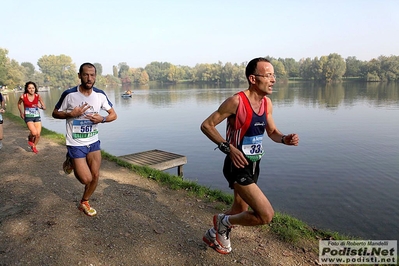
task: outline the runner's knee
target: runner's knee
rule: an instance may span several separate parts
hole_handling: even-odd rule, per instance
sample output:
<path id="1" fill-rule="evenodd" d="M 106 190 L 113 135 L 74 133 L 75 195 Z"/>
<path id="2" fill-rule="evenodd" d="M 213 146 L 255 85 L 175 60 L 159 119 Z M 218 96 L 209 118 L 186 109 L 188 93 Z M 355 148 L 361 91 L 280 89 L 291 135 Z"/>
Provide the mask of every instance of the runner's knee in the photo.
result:
<path id="1" fill-rule="evenodd" d="M 271 223 L 272 220 L 274 216 L 274 211 L 272 208 L 268 210 L 261 215 L 259 217 L 260 220 L 262 225 Z"/>

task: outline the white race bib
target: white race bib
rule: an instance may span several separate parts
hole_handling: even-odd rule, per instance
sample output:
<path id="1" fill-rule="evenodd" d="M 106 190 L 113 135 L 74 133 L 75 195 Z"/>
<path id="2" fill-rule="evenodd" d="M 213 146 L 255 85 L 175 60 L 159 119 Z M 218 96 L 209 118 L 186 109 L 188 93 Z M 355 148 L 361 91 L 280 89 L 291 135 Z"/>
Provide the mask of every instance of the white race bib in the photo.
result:
<path id="1" fill-rule="evenodd" d="M 87 119 L 74 119 L 73 121 L 72 134 L 73 139 L 77 139 L 88 138 L 98 134 L 97 124 L 92 124 L 94 123 Z"/>
<path id="2" fill-rule="evenodd" d="M 262 142 L 263 140 L 263 135 L 260 135 L 256 136 L 244 136 L 242 144 L 242 150 L 245 156 L 250 160 L 254 162 L 260 160 L 264 153 Z"/>
<path id="3" fill-rule="evenodd" d="M 40 117 L 40 115 L 39 111 L 37 107 L 32 107 L 34 108 L 25 108 L 25 117 L 33 118 L 36 117 Z"/>

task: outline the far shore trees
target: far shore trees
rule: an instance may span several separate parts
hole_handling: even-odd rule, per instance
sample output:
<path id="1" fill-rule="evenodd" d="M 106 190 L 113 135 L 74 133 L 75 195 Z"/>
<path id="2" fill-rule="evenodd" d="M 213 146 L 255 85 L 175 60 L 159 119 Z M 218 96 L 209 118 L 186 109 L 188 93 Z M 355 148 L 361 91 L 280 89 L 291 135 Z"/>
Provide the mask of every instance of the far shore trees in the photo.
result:
<path id="1" fill-rule="evenodd" d="M 371 82 L 391 82 L 399 80 L 399 56 L 382 56 L 366 61 L 358 60 L 354 55 L 345 59 L 337 53 L 311 58 L 303 58 L 298 61 L 292 58 L 275 58 L 265 55 L 274 65 L 277 81 L 302 80 L 328 83 L 346 80 L 355 80 Z M 101 63 L 94 63 L 97 69 L 97 82 L 99 86 L 114 84 L 136 84 L 145 85 L 151 82 L 157 82 L 165 84 L 191 83 L 225 84 L 232 83 L 237 84 L 246 82 L 245 69 L 247 62 L 237 63 L 228 62 L 206 63 L 197 64 L 193 67 L 177 65 L 167 62 L 152 61 L 144 67 L 131 67 L 125 62 L 121 62 L 112 67 L 112 75 L 102 75 L 103 69 Z M 76 66 L 71 57 L 64 55 L 44 55 L 37 61 L 38 70 L 35 69 L 35 64 L 28 62 L 20 63 L 8 57 L 8 50 L 0 48 L 0 84 L 12 89 L 18 86 L 22 86 L 25 82 L 30 80 L 34 81 L 40 86 L 47 86 L 55 88 L 67 88 L 73 86 L 78 82 Z"/>

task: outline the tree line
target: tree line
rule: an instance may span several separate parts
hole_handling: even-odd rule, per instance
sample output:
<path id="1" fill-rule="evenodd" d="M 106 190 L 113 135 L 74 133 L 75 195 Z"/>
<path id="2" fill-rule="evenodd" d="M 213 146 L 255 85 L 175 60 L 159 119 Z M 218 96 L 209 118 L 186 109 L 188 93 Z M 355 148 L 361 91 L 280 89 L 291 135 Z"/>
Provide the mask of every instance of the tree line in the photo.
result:
<path id="1" fill-rule="evenodd" d="M 307 80 L 321 82 L 337 82 L 351 78 L 371 82 L 399 81 L 399 56 L 382 56 L 366 61 L 358 60 L 354 55 L 345 59 L 337 53 L 333 53 L 326 56 L 311 58 L 304 58 L 297 61 L 292 58 L 277 58 L 266 56 L 274 66 L 276 76 L 278 80 Z M 211 83 L 215 84 L 236 83 L 246 83 L 245 68 L 248 62 L 243 62 L 239 64 L 229 62 L 225 63 L 197 64 L 193 67 L 177 65 L 167 62 L 154 62 L 148 63 L 145 67 L 134 68 L 123 62 L 113 66 L 112 74 L 102 75 L 103 69 L 101 63 L 94 63 L 97 69 L 97 84 L 102 85 L 125 84 L 139 84 L 144 85 L 150 82 L 171 83 L 171 84 L 184 82 L 195 83 Z M 44 55 L 37 61 L 38 71 L 31 62 L 19 63 L 15 60 L 8 57 L 8 50 L 0 47 L 0 85 L 6 86 L 11 89 L 21 85 L 30 80 L 35 82 L 40 86 L 59 88 L 66 88 L 74 86 L 79 82 L 77 76 L 77 68 L 70 56 L 64 55 Z"/>

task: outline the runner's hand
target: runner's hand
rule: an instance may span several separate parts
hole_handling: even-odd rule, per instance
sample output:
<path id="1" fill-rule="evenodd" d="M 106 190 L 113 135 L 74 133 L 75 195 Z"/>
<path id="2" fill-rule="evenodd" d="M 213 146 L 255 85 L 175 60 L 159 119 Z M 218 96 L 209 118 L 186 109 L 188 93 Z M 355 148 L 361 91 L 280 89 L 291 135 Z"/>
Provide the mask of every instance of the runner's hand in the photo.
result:
<path id="1" fill-rule="evenodd" d="M 248 166 L 248 162 L 242 152 L 240 151 L 236 148 L 231 145 L 230 147 L 231 147 L 230 153 L 229 155 L 234 165 L 238 168 L 244 168 L 247 164 Z"/>
<path id="2" fill-rule="evenodd" d="M 94 114 L 86 115 L 84 116 L 92 122 L 96 124 L 101 123 L 103 121 L 104 117 L 97 113 L 98 114 Z"/>
<path id="3" fill-rule="evenodd" d="M 84 114 L 90 107 L 91 106 L 87 103 L 83 104 L 82 106 L 78 106 L 73 109 L 70 113 L 71 116 L 74 117 L 78 117 Z"/>

